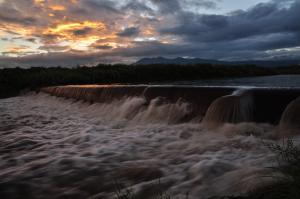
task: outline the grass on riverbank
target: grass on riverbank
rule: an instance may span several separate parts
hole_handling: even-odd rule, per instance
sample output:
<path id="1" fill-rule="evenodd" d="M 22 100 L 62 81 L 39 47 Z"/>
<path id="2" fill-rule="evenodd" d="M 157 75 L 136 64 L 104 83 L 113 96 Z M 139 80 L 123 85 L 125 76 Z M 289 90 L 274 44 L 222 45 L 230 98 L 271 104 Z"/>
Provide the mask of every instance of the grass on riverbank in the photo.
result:
<path id="1" fill-rule="evenodd" d="M 267 187 L 263 187 L 249 194 L 249 196 L 243 199 L 295 199 L 300 198 L 300 149 L 294 145 L 292 140 L 285 140 L 282 145 L 274 144 L 269 146 L 270 149 L 277 154 L 277 160 L 278 166 L 270 168 L 276 173 L 280 174 L 275 176 L 276 183 Z"/>

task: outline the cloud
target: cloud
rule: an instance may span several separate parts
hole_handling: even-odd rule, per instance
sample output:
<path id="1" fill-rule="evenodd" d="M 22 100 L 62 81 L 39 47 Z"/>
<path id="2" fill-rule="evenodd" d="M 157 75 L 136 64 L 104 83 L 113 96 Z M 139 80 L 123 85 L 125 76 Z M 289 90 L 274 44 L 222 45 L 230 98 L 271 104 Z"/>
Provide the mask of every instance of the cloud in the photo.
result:
<path id="1" fill-rule="evenodd" d="M 201 13 L 201 10 L 208 10 L 212 13 L 221 5 L 218 0 L 103 0 L 29 0 L 15 1 L 5 0 L 0 5 L 0 42 L 6 43 L 0 47 L 0 65 L 61 65 L 72 66 L 77 64 L 92 63 L 103 61 L 133 61 L 142 57 L 157 56 L 165 56 L 169 57 L 184 56 L 229 60 L 239 59 L 299 58 L 300 34 L 300 23 L 296 23 L 300 17 L 300 0 L 271 0 L 266 3 L 259 3 L 249 9 L 239 10 L 234 10 L 230 13 L 206 14 Z"/>
<path id="2" fill-rule="evenodd" d="M 94 61 L 94 57 L 90 54 L 83 52 L 68 52 L 62 53 L 51 52 L 47 53 L 39 54 L 25 56 L 23 57 L 5 57 L 7 56 L 0 57 L 0 66 L 10 65 L 10 67 L 21 66 L 25 67 L 36 66 L 71 66 L 75 66 L 78 64 L 82 64 L 89 63 Z"/>
<path id="3" fill-rule="evenodd" d="M 210 9 L 214 9 L 213 10 L 218 8 L 218 7 L 217 3 L 221 0 L 211 1 L 213 0 L 181 0 L 180 3 L 182 8 L 186 10 L 195 10 L 195 11 L 200 8 Z"/>
<path id="4" fill-rule="evenodd" d="M 178 0 L 151 0 L 152 3 L 156 5 L 161 13 L 169 14 L 170 13 L 175 13 L 181 10 L 182 6 L 181 8 L 180 4 Z"/>
<path id="5" fill-rule="evenodd" d="M 94 43 L 89 46 L 92 48 L 98 50 L 106 50 L 114 48 L 108 44 L 101 45 L 101 44 Z"/>
<path id="6" fill-rule="evenodd" d="M 177 18 L 180 22 L 176 26 L 172 26 L 161 28 L 160 32 L 163 34 L 169 34 L 178 35 L 184 37 L 186 40 L 202 42 L 230 41 L 238 39 L 261 35 L 286 32 L 291 33 L 299 33 L 300 29 L 300 23 L 295 23 L 295 20 L 300 18 L 300 14 L 298 11 L 300 8 L 300 1 L 295 1 L 290 8 L 282 8 L 277 5 L 279 4 L 271 3 L 261 3 L 248 10 L 235 12 L 230 15 L 198 15 L 191 13 L 181 13 L 181 16 Z"/>
<path id="7" fill-rule="evenodd" d="M 88 27 L 83 27 L 85 28 L 74 30 L 73 29 L 73 34 L 76 36 L 81 36 L 86 35 L 92 31 L 92 28 Z"/>
<path id="8" fill-rule="evenodd" d="M 123 37 L 129 37 L 138 35 L 140 31 L 138 27 L 128 27 L 130 28 L 125 28 L 124 30 L 117 34 L 118 36 Z"/>
<path id="9" fill-rule="evenodd" d="M 145 13 L 149 14 L 154 15 L 154 13 L 155 11 L 150 7 L 144 3 L 143 2 L 135 1 L 129 1 L 127 4 L 123 5 L 124 6 L 120 9 L 128 11 L 133 11 L 139 13 Z"/>
<path id="10" fill-rule="evenodd" d="M 49 44 L 51 45 L 44 45 L 39 47 L 40 50 L 42 50 L 50 52 L 61 52 L 69 50 L 69 46 L 65 46 L 57 45 Z"/>
<path id="11" fill-rule="evenodd" d="M 36 38 L 26 38 L 27 41 L 34 43 L 36 42 Z"/>

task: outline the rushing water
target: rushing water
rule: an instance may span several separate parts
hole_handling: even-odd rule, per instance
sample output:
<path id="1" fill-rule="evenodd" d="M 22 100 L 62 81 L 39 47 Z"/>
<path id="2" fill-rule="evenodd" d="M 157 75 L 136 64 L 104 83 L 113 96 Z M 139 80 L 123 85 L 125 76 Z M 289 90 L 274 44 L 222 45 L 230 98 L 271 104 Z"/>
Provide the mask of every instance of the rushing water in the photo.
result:
<path id="1" fill-rule="evenodd" d="M 184 196 L 188 191 L 191 198 L 205 198 L 215 195 L 237 194 L 249 191 L 265 182 L 264 176 L 268 171 L 265 167 L 274 166 L 274 154 L 269 151 L 264 142 L 274 142 L 273 138 L 276 133 L 274 126 L 265 124 L 243 123 L 236 125 L 227 124 L 217 129 L 211 130 L 205 128 L 196 122 L 178 123 L 175 115 L 182 115 L 186 110 L 186 104 L 160 105 L 153 100 L 152 105 L 140 110 L 140 114 L 131 115 L 135 110 L 142 109 L 143 98 L 131 98 L 104 104 L 92 104 L 52 97 L 45 94 L 32 94 L 24 96 L 0 100 L 0 169 L 0 198 L 58 198 L 62 197 L 79 198 L 114 198 L 116 187 L 115 182 L 121 183 L 125 187 L 131 186 L 133 191 L 145 199 L 157 190 L 156 186 L 174 196 Z"/>
<path id="2" fill-rule="evenodd" d="M 161 191 L 166 192 L 175 197 L 184 198 L 187 192 L 190 199 L 205 199 L 213 196 L 236 195 L 242 194 L 264 185 L 272 182 L 273 178 L 267 178 L 271 171 L 267 167 L 276 166 L 275 154 L 267 148 L 267 143 L 282 143 L 278 136 L 284 130 L 270 124 L 256 123 L 225 124 L 212 128 L 200 123 L 198 117 L 186 121 L 182 120 L 190 111 L 190 103 L 183 101 L 178 101 L 170 103 L 163 103 L 160 97 L 150 98 L 148 103 L 144 97 L 134 96 L 93 104 L 77 100 L 60 98 L 41 93 L 39 94 L 32 93 L 22 96 L 0 100 L 0 198 L 97 198 L 101 199 L 115 198 L 118 187 L 122 189 L 128 187 L 141 199 L 151 198 L 153 194 Z M 243 92 L 234 92 L 233 94 L 216 101 L 212 107 L 219 107 L 220 101 L 233 97 L 238 99 L 237 103 L 243 103 L 236 108 L 234 119 L 241 118 L 246 121 L 250 113 L 239 109 L 238 107 L 249 107 L 252 103 Z M 291 116 L 295 117 L 295 113 L 289 114 L 299 102 L 295 101 L 287 110 L 283 122 L 288 121 Z M 215 117 L 214 111 L 227 114 L 226 106 L 223 110 L 210 109 L 205 121 Z M 224 117 L 215 119 L 224 121 Z M 298 137 L 294 137 L 297 143 Z"/>

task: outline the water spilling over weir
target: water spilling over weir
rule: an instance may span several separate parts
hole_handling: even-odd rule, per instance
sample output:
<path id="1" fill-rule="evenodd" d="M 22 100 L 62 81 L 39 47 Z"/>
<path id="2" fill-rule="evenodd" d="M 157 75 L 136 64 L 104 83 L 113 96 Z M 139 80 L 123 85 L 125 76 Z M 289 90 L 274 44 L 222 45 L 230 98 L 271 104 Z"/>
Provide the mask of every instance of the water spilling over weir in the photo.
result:
<path id="1" fill-rule="evenodd" d="M 12 98 L 0 99 L 0 198 L 14 198 L 18 199 L 29 198 L 35 199 L 78 198 L 109 199 L 116 198 L 116 182 L 120 183 L 120 188 L 125 192 L 129 187 L 138 199 L 153 199 L 158 189 L 169 194 L 174 198 L 184 199 L 189 192 L 189 199 L 207 199 L 211 197 L 240 195 L 272 183 L 274 179 L 266 177 L 274 175 L 273 170 L 266 169 L 276 165 L 276 156 L 266 145 L 281 143 L 280 133 L 286 134 L 286 129 L 293 129 L 294 134 L 290 134 L 298 147 L 299 145 L 297 130 L 299 126 L 299 89 L 212 87 L 184 86 L 164 86 L 86 85 L 84 86 L 63 86 L 43 88 L 41 92 L 28 94 Z"/>
<path id="2" fill-rule="evenodd" d="M 42 88 L 42 91 L 55 96 L 69 98 L 91 102 L 109 103 L 113 101 L 137 97 L 144 100 L 141 105 L 146 106 L 152 106 L 164 104 L 181 104 L 186 103 L 187 109 L 183 115 L 178 115 L 176 118 L 183 121 L 193 120 L 196 118 L 209 126 L 217 125 L 227 123 L 236 123 L 247 122 L 266 123 L 286 125 L 291 125 L 295 128 L 295 118 L 298 118 L 300 102 L 298 100 L 294 100 L 300 96 L 300 89 L 276 88 L 246 88 L 224 87 L 210 87 L 188 86 L 147 86 L 143 85 L 139 86 L 129 85 L 84 85 L 80 86 L 63 86 Z M 134 114 L 140 114 L 137 110 Z M 287 121 L 290 117 L 291 121 Z"/>

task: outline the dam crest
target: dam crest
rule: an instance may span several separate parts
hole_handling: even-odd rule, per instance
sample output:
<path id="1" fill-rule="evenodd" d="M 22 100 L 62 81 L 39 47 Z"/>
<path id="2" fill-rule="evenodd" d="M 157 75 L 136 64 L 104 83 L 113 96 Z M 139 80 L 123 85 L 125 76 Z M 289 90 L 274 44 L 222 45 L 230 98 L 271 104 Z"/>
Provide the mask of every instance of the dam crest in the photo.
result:
<path id="1" fill-rule="evenodd" d="M 192 122 L 200 122 L 209 127 L 215 127 L 227 123 L 240 123 L 244 122 L 267 123 L 277 125 L 282 129 L 299 129 L 300 96 L 300 89 L 294 88 L 250 88 L 228 87 L 179 86 L 164 86 L 132 85 L 71 85 L 67 86 L 42 87 L 41 91 L 57 97 L 63 97 L 69 99 L 80 100 L 92 103 L 114 104 L 107 113 L 115 112 L 114 117 L 123 117 L 131 121 L 143 121 L 147 122 L 164 120 L 169 123 Z"/>

